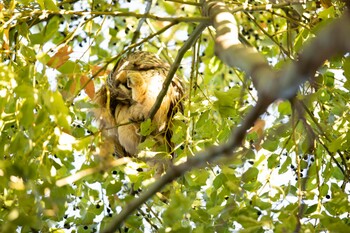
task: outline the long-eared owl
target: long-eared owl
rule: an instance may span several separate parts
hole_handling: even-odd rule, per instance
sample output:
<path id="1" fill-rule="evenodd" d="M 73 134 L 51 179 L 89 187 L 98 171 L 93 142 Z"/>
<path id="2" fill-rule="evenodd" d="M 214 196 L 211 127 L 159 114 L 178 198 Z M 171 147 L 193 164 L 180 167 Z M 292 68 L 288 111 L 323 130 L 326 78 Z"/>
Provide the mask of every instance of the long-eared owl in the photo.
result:
<path id="1" fill-rule="evenodd" d="M 161 60 L 156 54 L 142 51 L 138 51 L 129 54 L 125 57 L 120 59 L 109 76 L 105 84 L 99 89 L 94 100 L 97 105 L 95 113 L 101 129 L 105 137 L 112 139 L 117 157 L 132 156 L 137 156 L 138 152 L 138 146 L 141 142 L 140 127 L 140 123 L 147 118 L 151 109 L 154 104 L 159 93 L 163 87 L 163 83 L 169 71 L 169 64 Z M 152 124 L 154 129 L 151 135 L 157 141 L 156 145 L 162 145 L 169 150 L 171 147 L 170 136 L 171 138 L 171 127 L 169 127 L 173 115 L 178 111 L 182 111 L 182 106 L 181 101 L 184 95 L 182 82 L 180 78 L 175 75 L 162 102 L 160 107 L 152 120 Z"/>

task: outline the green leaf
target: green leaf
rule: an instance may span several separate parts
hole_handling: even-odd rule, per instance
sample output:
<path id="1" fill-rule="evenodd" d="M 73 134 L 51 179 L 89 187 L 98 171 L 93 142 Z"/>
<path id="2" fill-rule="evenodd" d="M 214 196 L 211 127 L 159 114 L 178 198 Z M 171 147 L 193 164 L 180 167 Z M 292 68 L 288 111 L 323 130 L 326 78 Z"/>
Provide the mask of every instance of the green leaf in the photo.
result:
<path id="1" fill-rule="evenodd" d="M 50 56 L 46 53 L 40 53 L 42 54 L 38 54 L 36 57 L 36 59 L 42 63 L 43 64 L 47 64 L 50 59 Z"/>
<path id="2" fill-rule="evenodd" d="M 327 224 L 326 227 L 330 232 L 345 233 L 346 233 L 350 232 L 350 228 L 349 223 L 344 223 L 343 221 L 339 220 L 338 221 L 331 224 Z"/>
<path id="3" fill-rule="evenodd" d="M 234 193 L 238 192 L 240 189 L 240 187 L 239 182 L 235 182 L 231 180 L 227 180 L 225 183 L 225 186 L 229 188 L 229 190 L 233 192 Z"/>
<path id="4" fill-rule="evenodd" d="M 191 210 L 191 212 L 190 213 L 193 220 L 201 222 L 206 222 L 210 220 L 210 216 L 207 211 L 200 208 L 196 210 Z"/>
<path id="5" fill-rule="evenodd" d="M 21 23 L 18 28 L 18 30 L 19 34 L 27 39 L 29 39 L 29 34 L 30 34 L 28 25 L 26 24 L 28 23 L 23 22 L 25 23 Z"/>
<path id="6" fill-rule="evenodd" d="M 217 215 L 221 213 L 221 211 L 226 207 L 224 206 L 215 206 L 207 210 L 208 212 L 208 214 L 213 215 Z"/>
<path id="7" fill-rule="evenodd" d="M 245 190 L 248 191 L 253 192 L 257 190 L 262 187 L 262 183 L 257 181 L 252 182 L 246 183 L 241 187 Z"/>
<path id="8" fill-rule="evenodd" d="M 329 188 L 327 184 L 322 184 L 320 191 L 320 195 L 322 196 L 326 196 L 328 193 Z"/>
<path id="9" fill-rule="evenodd" d="M 43 39 L 43 33 L 41 32 L 37 33 L 31 33 L 29 36 L 29 38 L 31 42 L 33 45 L 37 44 L 41 44 L 40 45 L 44 43 L 45 41 Z"/>
<path id="10" fill-rule="evenodd" d="M 43 97 L 45 105 L 46 105 L 49 112 L 54 118 L 57 124 L 61 126 L 66 130 L 70 130 L 71 117 L 68 115 L 69 111 L 68 108 L 63 100 L 62 96 L 61 96 L 60 92 L 56 91 L 54 92 L 48 91 L 46 92 L 42 92 Z"/>
<path id="11" fill-rule="evenodd" d="M 322 19 L 334 18 L 336 13 L 334 6 L 332 6 L 330 7 L 326 9 L 325 9 L 318 14 L 318 16 Z"/>
<path id="12" fill-rule="evenodd" d="M 315 204 L 310 206 L 306 209 L 305 214 L 307 215 L 311 214 L 316 211 L 318 204 Z"/>
<path id="13" fill-rule="evenodd" d="M 258 207 L 259 207 L 259 209 L 263 210 L 270 209 L 272 205 L 271 204 L 271 203 L 263 201 L 257 196 L 254 196 L 252 199 L 252 205 L 254 205 Z"/>
<path id="14" fill-rule="evenodd" d="M 255 182 L 257 179 L 259 172 L 258 168 L 252 167 L 247 170 L 247 171 L 243 173 L 242 177 L 242 181 L 246 183 L 253 182 Z"/>
<path id="15" fill-rule="evenodd" d="M 34 110 L 35 106 L 34 101 L 33 99 L 26 99 L 23 104 L 21 110 L 19 118 L 20 118 L 20 122 L 23 127 L 27 129 L 34 123 Z"/>
<path id="16" fill-rule="evenodd" d="M 273 154 L 269 156 L 268 161 L 268 167 L 269 169 L 276 168 L 280 163 L 279 159 L 279 155 L 277 154 Z"/>
<path id="17" fill-rule="evenodd" d="M 23 131 L 19 131 L 13 139 L 13 140 L 10 145 L 9 152 L 10 153 L 22 155 L 28 153 L 32 148 L 32 143 L 25 135 Z"/>
<path id="18" fill-rule="evenodd" d="M 318 94 L 318 98 L 320 102 L 328 102 L 330 99 L 330 95 L 327 90 L 323 89 L 321 89 L 316 93 Z"/>
<path id="19" fill-rule="evenodd" d="M 75 62 L 69 60 L 67 61 L 61 66 L 60 66 L 57 70 L 63 74 L 72 74 L 79 73 L 81 69 L 80 65 Z"/>
<path id="20" fill-rule="evenodd" d="M 151 134 L 155 128 L 156 127 L 152 126 L 152 122 L 150 118 L 147 119 L 147 120 L 141 123 L 140 128 L 140 134 L 143 136 L 147 136 Z"/>
<path id="21" fill-rule="evenodd" d="M 239 215 L 237 219 L 237 220 L 241 225 L 242 223 L 242 226 L 246 228 L 247 227 L 251 227 L 260 226 L 259 222 L 251 217 L 244 215 Z M 255 232 L 254 230 L 253 232 Z"/>
<path id="22" fill-rule="evenodd" d="M 233 107 L 234 105 L 234 100 L 238 100 L 240 98 L 241 94 L 240 89 L 236 87 L 232 87 L 234 88 L 231 88 L 227 91 L 226 92 L 220 91 L 214 91 L 215 96 L 217 97 L 220 105 L 225 106 L 229 106 Z"/>
<path id="23" fill-rule="evenodd" d="M 349 90 L 350 88 L 350 58 L 348 57 L 344 59 L 343 60 L 343 67 L 344 73 L 343 73 L 346 78 L 346 80 L 344 84 L 344 87 Z"/>
<path id="24" fill-rule="evenodd" d="M 263 144 L 262 145 L 263 148 L 269 151 L 273 152 L 278 148 L 279 142 L 278 140 L 272 140 L 274 139 L 270 140 L 272 139 L 268 140 L 265 140 Z"/>
<path id="25" fill-rule="evenodd" d="M 334 86 L 334 82 L 335 76 L 334 78 L 334 73 L 332 72 L 327 71 L 323 76 L 325 85 L 328 87 L 332 87 Z"/>
<path id="26" fill-rule="evenodd" d="M 106 189 L 106 195 L 108 196 L 115 195 L 121 190 L 122 184 L 121 182 L 116 182 L 108 184 L 108 185 Z"/>
<path id="27" fill-rule="evenodd" d="M 280 174 L 282 174 L 288 171 L 289 166 L 290 166 L 292 161 L 290 157 L 288 156 L 286 159 L 286 160 L 282 165 L 278 172 Z"/>
<path id="28" fill-rule="evenodd" d="M 208 66 L 211 72 L 212 73 L 214 74 L 215 72 L 216 74 L 221 64 L 221 61 L 215 56 L 213 56 L 210 60 Z"/>
<path id="29" fill-rule="evenodd" d="M 227 180 L 225 176 L 223 175 L 225 174 L 220 173 L 222 174 L 217 175 L 213 181 L 213 185 L 215 189 L 219 189 L 224 183 Z"/>
<path id="30" fill-rule="evenodd" d="M 209 111 L 206 111 L 202 113 L 199 118 L 197 122 L 196 123 L 196 127 L 198 128 L 205 127 L 208 121 L 209 117 Z"/>
<path id="31" fill-rule="evenodd" d="M 162 2 L 163 5 L 166 12 L 170 15 L 174 15 L 176 12 L 176 6 L 175 8 L 174 3 Z"/>
<path id="32" fill-rule="evenodd" d="M 39 7 L 43 10 L 45 10 L 45 7 L 44 0 L 37 0 L 37 3 L 41 6 Z"/>
<path id="33" fill-rule="evenodd" d="M 345 139 L 346 135 L 344 134 L 343 134 L 338 137 L 338 138 L 334 140 L 329 144 L 328 148 L 330 151 L 331 152 L 335 152 L 342 149 L 342 147 L 347 141 Z"/>
<path id="34" fill-rule="evenodd" d="M 80 138 L 85 136 L 85 129 L 80 127 L 75 128 L 72 132 L 72 136 L 77 137 L 75 138 Z"/>
<path id="35" fill-rule="evenodd" d="M 50 40 L 55 34 L 57 34 L 60 22 L 60 20 L 58 16 L 54 16 L 56 17 L 51 18 L 46 27 L 45 28 L 46 30 L 44 32 L 44 38 L 42 38 L 45 42 Z"/>
<path id="36" fill-rule="evenodd" d="M 230 117 L 235 116 L 236 112 L 235 108 L 236 102 L 236 100 L 240 97 L 241 93 L 239 88 L 232 87 L 229 91 L 225 92 L 219 91 L 214 91 L 214 93 L 218 100 L 214 102 L 214 105 L 218 110 L 223 117 Z"/>
<path id="37" fill-rule="evenodd" d="M 290 115 L 292 113 L 291 106 L 289 101 L 284 101 L 278 104 L 278 110 L 281 115 Z"/>
<path id="38" fill-rule="evenodd" d="M 36 60 L 36 55 L 33 49 L 27 46 L 22 46 L 21 49 L 21 53 L 26 59 L 27 60 L 30 62 L 35 62 Z"/>
<path id="39" fill-rule="evenodd" d="M 45 6 L 45 7 L 47 10 L 58 11 L 59 9 L 56 5 L 54 1 L 52 0 L 44 0 Z"/>
<path id="40" fill-rule="evenodd" d="M 310 32 L 304 28 L 300 28 L 300 32 L 299 33 L 294 41 L 294 49 L 297 51 L 299 51 L 305 43 L 309 38 L 310 36 Z"/>
<path id="41" fill-rule="evenodd" d="M 203 169 L 199 169 L 201 170 L 195 170 L 185 174 L 185 178 L 189 185 L 192 186 L 201 186 L 206 184 L 207 179 L 209 175 L 207 171 Z"/>
<path id="42" fill-rule="evenodd" d="M 344 175 L 343 173 L 338 166 L 334 166 L 336 167 L 333 167 L 331 172 L 332 176 L 333 177 L 338 180 L 343 181 L 344 179 Z"/>

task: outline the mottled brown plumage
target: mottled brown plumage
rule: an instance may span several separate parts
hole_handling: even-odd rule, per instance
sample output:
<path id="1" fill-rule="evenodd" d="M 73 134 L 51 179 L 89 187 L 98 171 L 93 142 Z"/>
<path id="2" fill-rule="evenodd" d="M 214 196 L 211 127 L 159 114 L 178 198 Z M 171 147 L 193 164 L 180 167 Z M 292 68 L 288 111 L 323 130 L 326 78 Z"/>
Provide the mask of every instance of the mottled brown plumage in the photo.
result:
<path id="1" fill-rule="evenodd" d="M 139 51 L 130 54 L 118 62 L 105 83 L 97 93 L 94 101 L 98 106 L 95 112 L 105 137 L 113 139 L 117 155 L 121 157 L 126 156 L 137 156 L 138 152 L 138 148 L 141 138 L 139 133 L 140 127 L 140 123 L 148 117 L 150 110 L 154 104 L 169 70 L 170 66 L 164 62 L 155 54 L 148 52 Z M 164 145 L 169 149 L 171 132 L 168 126 L 174 113 L 182 109 L 180 102 L 183 96 L 183 88 L 181 80 L 175 76 L 159 109 L 151 121 L 155 128 L 151 135 L 158 142 L 156 146 Z"/>

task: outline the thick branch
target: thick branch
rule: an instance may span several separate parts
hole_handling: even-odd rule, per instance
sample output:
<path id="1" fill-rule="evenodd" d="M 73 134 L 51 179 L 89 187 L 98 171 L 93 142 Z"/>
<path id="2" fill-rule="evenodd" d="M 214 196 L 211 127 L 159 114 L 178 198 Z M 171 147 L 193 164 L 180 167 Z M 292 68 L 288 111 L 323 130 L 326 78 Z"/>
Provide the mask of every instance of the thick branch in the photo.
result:
<path id="1" fill-rule="evenodd" d="M 293 96 L 297 90 L 300 84 L 310 79 L 321 65 L 328 59 L 336 55 L 342 55 L 350 51 L 350 42 L 349 38 L 350 32 L 350 15 L 348 12 L 333 22 L 321 31 L 313 41 L 304 48 L 297 62 L 290 65 L 285 68 L 278 82 L 275 83 L 277 92 L 275 93 L 276 97 L 274 98 L 289 98 Z"/>
<path id="2" fill-rule="evenodd" d="M 279 72 L 272 69 L 268 64 L 264 57 L 253 48 L 246 47 L 239 42 L 238 37 L 238 27 L 235 19 L 222 1 L 212 0 L 204 5 L 204 14 L 209 16 L 216 30 L 215 47 L 216 54 L 223 62 L 232 67 L 238 68 L 244 71 L 247 75 L 251 77 L 254 85 L 257 90 L 260 97 L 271 100 L 275 100 L 279 98 L 290 98 L 295 95 L 300 84 L 309 79 L 324 62 L 327 59 L 335 55 L 342 54 L 350 51 L 350 40 L 346 39 L 350 34 L 350 29 L 348 26 L 350 22 L 350 17 L 348 12 L 344 14 L 341 18 L 336 20 L 319 33 L 314 41 L 305 47 L 297 62 L 291 63 Z"/>
<path id="3" fill-rule="evenodd" d="M 207 14 L 212 21 L 213 26 L 216 30 L 215 45 L 215 53 L 223 62 L 232 67 L 238 68 L 244 71 L 246 74 L 252 78 L 255 87 L 260 95 L 262 95 L 266 92 L 265 87 L 270 85 L 273 80 L 270 78 L 275 76 L 275 72 L 271 68 L 265 58 L 252 47 L 245 47 L 239 40 L 239 33 L 237 23 L 234 17 L 223 2 L 214 0 L 216 1 L 207 1 L 209 2 L 203 6 L 204 14 Z"/>

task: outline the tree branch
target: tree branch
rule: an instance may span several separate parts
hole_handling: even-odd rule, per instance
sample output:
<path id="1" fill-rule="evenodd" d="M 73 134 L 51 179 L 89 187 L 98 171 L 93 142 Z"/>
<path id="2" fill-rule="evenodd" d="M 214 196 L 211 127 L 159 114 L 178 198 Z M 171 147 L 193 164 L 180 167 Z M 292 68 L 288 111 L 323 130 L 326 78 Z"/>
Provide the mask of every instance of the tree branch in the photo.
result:
<path id="1" fill-rule="evenodd" d="M 140 31 L 142 26 L 146 19 L 145 17 L 142 17 L 140 20 L 136 29 L 134 32 L 134 34 L 131 41 L 131 44 L 134 44 L 139 37 L 140 35 Z M 152 0 L 145 0 L 146 4 L 145 10 L 144 14 L 149 14 L 149 13 L 151 9 L 152 4 Z"/>
<path id="2" fill-rule="evenodd" d="M 179 51 L 173 63 L 170 68 L 166 78 L 163 84 L 162 89 L 158 95 L 156 100 L 149 114 L 149 118 L 152 119 L 157 112 L 161 104 L 163 99 L 166 94 L 171 83 L 172 79 L 176 72 L 184 55 L 191 47 L 197 39 L 201 34 L 203 30 L 207 27 L 207 23 L 206 22 L 202 22 L 197 26 L 191 34 L 187 41 L 184 44 Z"/>
<path id="3" fill-rule="evenodd" d="M 301 84 L 309 79 L 324 62 L 326 59 L 339 54 L 344 54 L 350 50 L 350 40 L 345 40 L 350 34 L 350 28 L 347 26 L 350 22 L 349 12 L 347 12 L 340 18 L 336 20 L 321 31 L 313 42 L 306 46 L 297 61 L 288 65 L 279 72 L 272 69 L 268 64 L 264 57 L 253 48 L 246 47 L 239 42 L 238 37 L 238 29 L 236 20 L 223 3 L 216 0 L 211 0 L 205 4 L 203 10 L 204 15 L 208 15 L 212 21 L 213 25 L 216 29 L 215 48 L 215 53 L 223 62 L 232 67 L 238 68 L 244 71 L 246 75 L 251 77 L 254 85 L 257 90 L 260 97 L 263 98 L 275 100 L 279 98 L 284 98 L 288 99 L 294 96 Z"/>
<path id="4" fill-rule="evenodd" d="M 57 186 L 60 187 L 67 185 L 70 185 L 79 180 L 85 177 L 101 171 L 111 169 L 109 168 L 120 166 L 127 163 L 131 161 L 131 159 L 127 157 L 123 157 L 125 158 L 116 159 L 112 161 L 108 161 L 110 162 L 103 165 L 105 165 L 104 167 L 100 166 L 90 168 L 76 172 L 76 173 L 64 178 L 57 180 L 56 183 Z"/>
<path id="5" fill-rule="evenodd" d="M 146 18 L 151 19 L 158 21 L 166 21 L 173 22 L 171 21 L 186 22 L 207 22 L 209 18 L 205 17 L 162 17 L 151 14 L 142 14 L 131 12 L 108 11 L 86 11 L 64 10 L 55 11 L 51 10 L 38 10 L 34 10 L 17 12 L 12 14 L 13 13 L 6 12 L 2 13 L 7 17 L 12 16 L 17 18 L 24 17 L 29 17 L 27 16 L 33 17 L 42 16 L 51 17 L 55 15 L 66 15 L 89 16 L 98 16 L 102 15 L 102 16 L 125 17 Z"/>

